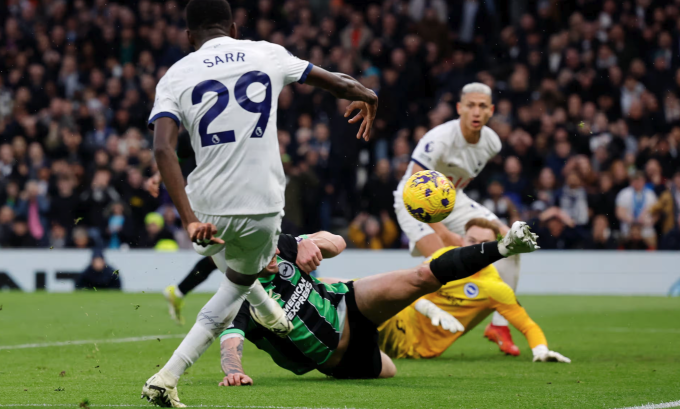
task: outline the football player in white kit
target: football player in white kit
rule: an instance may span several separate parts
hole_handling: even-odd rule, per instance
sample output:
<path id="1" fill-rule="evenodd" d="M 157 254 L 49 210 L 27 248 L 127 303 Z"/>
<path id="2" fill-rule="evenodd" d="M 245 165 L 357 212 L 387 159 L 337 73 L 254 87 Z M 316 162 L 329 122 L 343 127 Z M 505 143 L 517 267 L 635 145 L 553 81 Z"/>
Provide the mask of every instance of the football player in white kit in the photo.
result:
<path id="1" fill-rule="evenodd" d="M 489 160 L 499 153 L 502 146 L 498 135 L 491 129 L 485 126 L 494 111 L 490 87 L 480 83 L 471 83 L 463 87 L 457 109 L 460 118 L 447 122 L 432 129 L 420 140 L 412 155 L 411 162 L 394 195 L 395 199 L 395 210 L 400 227 L 409 237 L 411 255 L 428 257 L 442 247 L 461 244 L 465 225 L 471 219 L 480 217 L 497 222 L 502 234 L 506 234 L 509 228 L 501 223 L 493 213 L 467 196 L 463 190 L 473 178 L 479 174 Z M 403 190 L 407 180 L 413 173 L 427 169 L 435 170 L 447 176 L 456 188 L 456 202 L 452 213 L 440 223 L 429 224 L 420 222 L 411 216 L 405 208 L 403 200 Z M 512 341 L 507 320 L 495 311 L 491 322 L 485 331 L 485 336 L 499 345 L 501 351 L 513 355 L 519 355 L 519 350 Z M 503 280 L 515 291 L 519 275 L 519 256 L 513 256 L 495 264 Z"/>
<path id="2" fill-rule="evenodd" d="M 165 366 L 145 383 L 141 396 L 154 404 L 167 407 L 186 407 L 178 400 L 177 385 L 179 378 L 201 355 L 232 321 L 246 296 L 251 306 L 251 315 L 262 325 L 282 336 L 286 336 L 292 327 L 279 304 L 266 293 L 255 276 L 268 265 L 275 253 L 283 214 L 285 178 L 279 152 L 276 125 L 278 95 L 284 86 L 296 81 L 325 89 L 337 97 L 353 101 L 346 110 L 345 117 L 358 108 L 359 112 L 349 123 L 361 123 L 357 136 L 368 140 L 378 101 L 376 94 L 347 75 L 331 73 L 293 56 L 283 47 L 268 42 L 239 40 L 227 0 L 191 0 L 186 7 L 187 33 L 189 41 L 196 50 L 173 65 L 158 83 L 149 125 L 154 131 L 154 152 L 161 176 L 197 252 L 212 257 L 216 265 L 226 276 L 217 292 L 198 314 L 197 321 Z M 197 166 L 188 177 L 186 187 L 175 152 L 180 122 L 189 132 Z M 322 258 L 318 246 L 312 256 L 317 267 Z"/>

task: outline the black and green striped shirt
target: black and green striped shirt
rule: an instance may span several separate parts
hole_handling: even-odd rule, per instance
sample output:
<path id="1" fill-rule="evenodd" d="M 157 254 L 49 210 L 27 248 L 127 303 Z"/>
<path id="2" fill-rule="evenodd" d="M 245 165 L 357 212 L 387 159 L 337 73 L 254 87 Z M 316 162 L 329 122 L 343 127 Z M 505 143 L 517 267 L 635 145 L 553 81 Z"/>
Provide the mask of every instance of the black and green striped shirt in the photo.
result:
<path id="1" fill-rule="evenodd" d="M 248 303 L 244 302 L 232 325 L 220 335 L 239 333 L 261 349 L 269 353 L 278 365 L 297 374 L 303 374 L 317 368 L 329 358 L 338 345 L 344 325 L 346 313 L 344 297 L 349 288 L 344 284 L 325 284 L 301 271 L 295 263 L 297 256 L 297 240 L 291 235 L 280 235 L 278 245 L 280 253 L 277 259 L 280 273 L 259 279 L 266 291 L 272 290 L 281 296 L 279 302 L 293 324 L 294 328 L 287 338 L 281 338 L 256 323 L 250 316 Z"/>

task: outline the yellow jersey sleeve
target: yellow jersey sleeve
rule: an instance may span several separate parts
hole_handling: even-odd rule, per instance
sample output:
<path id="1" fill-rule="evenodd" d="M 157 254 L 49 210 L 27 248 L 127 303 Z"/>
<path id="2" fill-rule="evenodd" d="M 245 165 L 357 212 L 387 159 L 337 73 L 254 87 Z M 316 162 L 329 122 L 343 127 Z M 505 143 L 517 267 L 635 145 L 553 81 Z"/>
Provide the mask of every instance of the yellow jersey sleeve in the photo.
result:
<path id="1" fill-rule="evenodd" d="M 493 303 L 495 309 L 526 337 L 529 344 L 532 349 L 540 344 L 548 346 L 547 340 L 542 330 L 528 315 L 525 309 L 516 302 L 509 304 L 498 302 Z"/>
<path id="2" fill-rule="evenodd" d="M 497 276 L 498 280 L 493 279 L 490 277 L 485 277 L 484 287 L 486 291 L 487 296 L 492 299 L 499 303 L 504 304 L 517 304 L 516 297 L 513 290 Z"/>
<path id="3" fill-rule="evenodd" d="M 536 346 L 542 344 L 547 346 L 547 341 L 543 332 L 539 326 L 529 317 L 525 309 L 518 304 L 514 291 L 505 283 L 501 279 L 487 281 L 486 288 L 491 302 L 491 306 L 503 316 L 526 337 L 531 349 Z"/>

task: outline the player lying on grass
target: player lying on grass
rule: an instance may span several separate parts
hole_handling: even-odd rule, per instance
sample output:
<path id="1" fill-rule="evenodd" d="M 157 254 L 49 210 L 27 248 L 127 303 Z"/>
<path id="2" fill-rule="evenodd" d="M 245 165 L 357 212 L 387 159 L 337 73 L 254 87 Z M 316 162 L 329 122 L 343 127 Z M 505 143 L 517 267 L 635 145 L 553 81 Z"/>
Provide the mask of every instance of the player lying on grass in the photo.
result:
<path id="1" fill-rule="evenodd" d="M 377 327 L 423 295 L 436 291 L 444 284 L 467 277 L 494 262 L 515 254 L 531 252 L 536 249 L 536 237 L 524 222 L 516 222 L 503 240 L 477 244 L 468 247 L 439 249 L 432 257 L 431 261 L 413 268 L 375 275 L 352 282 L 324 283 L 302 272 L 294 263 L 297 257 L 298 247 L 294 236 L 280 235 L 276 254 L 258 278 L 265 288 L 277 297 L 295 328 L 283 339 L 258 324 L 252 317 L 258 312 L 244 304 L 230 327 L 221 334 L 221 359 L 225 377 L 221 385 L 229 386 L 251 384 L 252 380 L 242 371 L 241 356 L 244 337 L 269 354 L 278 365 L 297 374 L 303 374 L 315 369 L 327 375 L 342 379 L 365 378 L 387 378 L 395 375 L 396 368 L 390 358 L 379 350 Z M 321 231 L 308 237 L 319 247 L 323 257 L 335 257 L 346 247 L 342 237 Z"/>
<path id="2" fill-rule="evenodd" d="M 461 336 L 472 329 L 489 315 L 496 311 L 504 317 L 526 337 L 533 352 L 533 360 L 542 362 L 553 361 L 570 363 L 569 359 L 556 352 L 550 351 L 543 331 L 528 315 L 524 308 L 520 306 L 512 289 L 502 281 L 494 265 L 489 265 L 469 277 L 447 283 L 438 290 L 421 298 L 391 318 L 380 327 L 380 349 L 393 358 L 430 358 L 439 356 L 454 342 Z M 500 233 L 497 225 L 492 221 L 482 218 L 475 218 L 468 221 L 465 227 L 466 235 L 461 239 L 461 246 L 469 246 L 493 240 Z"/>

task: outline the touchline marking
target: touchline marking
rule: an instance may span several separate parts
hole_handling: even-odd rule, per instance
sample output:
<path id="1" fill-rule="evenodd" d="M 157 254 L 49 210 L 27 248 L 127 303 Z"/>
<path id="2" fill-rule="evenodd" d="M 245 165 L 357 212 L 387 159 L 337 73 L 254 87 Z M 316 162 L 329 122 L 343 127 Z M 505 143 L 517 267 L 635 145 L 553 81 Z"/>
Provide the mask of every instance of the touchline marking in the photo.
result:
<path id="1" fill-rule="evenodd" d="M 644 405 L 631 407 L 619 408 L 622 409 L 658 409 L 671 408 L 680 407 L 680 400 L 677 400 L 677 401 L 661 403 L 656 404 L 650 403 Z"/>
<path id="2" fill-rule="evenodd" d="M 133 337 L 97 340 L 79 340 L 56 342 L 37 343 L 0 346 L 0 350 L 10 350 L 19 349 L 36 348 L 53 347 L 77 345 L 117 343 L 123 343 L 149 341 L 160 339 L 165 339 L 182 338 L 186 336 L 186 334 L 166 334 L 164 335 L 154 335 L 138 337 Z"/>
<path id="3" fill-rule="evenodd" d="M 244 406 L 222 405 L 189 405 L 186 407 L 207 408 L 232 408 L 255 409 L 356 409 L 347 407 L 339 408 L 316 407 L 296 406 L 256 406 L 248 405 Z M 18 404 L 14 405 L 8 404 L 0 404 L 0 407 L 71 407 L 71 408 L 76 406 L 73 404 Z M 136 407 L 145 406 L 147 405 L 116 404 L 89 404 L 88 407 Z"/>

